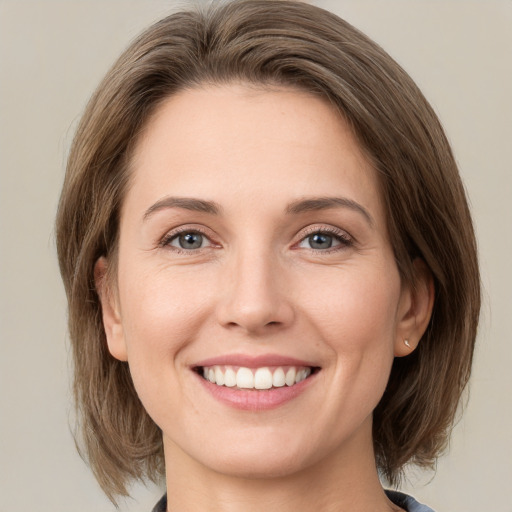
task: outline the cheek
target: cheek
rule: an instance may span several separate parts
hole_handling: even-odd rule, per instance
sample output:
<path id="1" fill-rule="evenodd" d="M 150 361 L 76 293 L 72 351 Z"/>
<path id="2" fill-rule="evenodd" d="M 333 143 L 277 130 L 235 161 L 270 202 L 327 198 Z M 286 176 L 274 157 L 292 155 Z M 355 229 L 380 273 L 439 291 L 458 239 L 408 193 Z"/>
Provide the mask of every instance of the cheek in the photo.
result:
<path id="1" fill-rule="evenodd" d="M 120 283 L 120 291 L 123 330 L 127 349 L 130 372 L 138 395 L 148 413 L 158 425 L 173 425 L 179 418 L 172 412 L 183 409 L 183 394 L 179 392 L 182 385 L 179 375 L 183 365 L 182 356 L 184 349 L 200 330 L 204 317 L 202 304 L 205 300 L 200 288 L 188 285 L 178 278 L 171 279 L 168 272 L 161 270 L 141 271 L 141 265 L 137 269 L 137 273 L 132 272 L 127 265 L 125 277 L 129 275 L 138 277 L 126 278 Z"/>
<path id="2" fill-rule="evenodd" d="M 140 264 L 136 273 L 131 271 L 129 266 L 125 267 L 126 275 L 137 276 L 123 279 L 120 284 L 121 309 L 123 329 L 131 372 L 138 391 L 146 381 L 149 374 L 167 379 L 173 379 L 176 372 L 169 372 L 170 369 L 179 367 L 182 350 L 197 334 L 207 317 L 206 306 L 209 300 L 207 290 L 197 285 L 181 278 L 178 272 L 171 273 L 165 269 L 153 269 L 145 271 Z"/>
<path id="3" fill-rule="evenodd" d="M 179 271 L 163 268 L 149 268 L 145 270 L 143 265 L 134 265 L 133 273 L 128 266 L 126 274 L 138 276 L 125 279 L 120 290 L 123 321 L 127 334 L 129 343 L 137 344 L 142 341 L 146 344 L 166 339 L 167 347 L 174 340 L 178 340 L 192 334 L 194 325 L 198 322 L 205 305 L 208 301 L 208 289 L 199 285 L 190 275 L 182 276 Z"/>
<path id="4" fill-rule="evenodd" d="M 320 338 L 330 349 L 333 366 L 333 378 L 337 383 L 333 390 L 333 401 L 341 407 L 348 406 L 352 411 L 362 409 L 361 416 L 367 414 L 377 405 L 387 384 L 394 356 L 394 344 L 396 333 L 396 315 L 400 292 L 400 280 L 391 268 L 388 272 L 351 272 L 339 273 L 338 278 L 332 278 L 324 283 L 324 287 L 315 287 L 316 292 L 310 294 L 308 304 L 304 309 L 320 333 Z M 329 293 L 318 293 L 320 288 L 329 289 Z M 317 279 L 316 284 L 322 284 L 322 279 Z"/>
<path id="5" fill-rule="evenodd" d="M 359 271 L 342 271 L 323 276 L 319 275 L 314 279 L 315 286 L 309 286 L 309 291 L 304 296 L 304 314 L 308 316 L 323 330 L 326 339 L 350 349 L 358 350 L 375 345 L 382 346 L 382 342 L 387 340 L 391 346 L 395 335 L 397 307 L 400 295 L 400 280 L 393 270 L 379 272 L 363 269 Z"/>

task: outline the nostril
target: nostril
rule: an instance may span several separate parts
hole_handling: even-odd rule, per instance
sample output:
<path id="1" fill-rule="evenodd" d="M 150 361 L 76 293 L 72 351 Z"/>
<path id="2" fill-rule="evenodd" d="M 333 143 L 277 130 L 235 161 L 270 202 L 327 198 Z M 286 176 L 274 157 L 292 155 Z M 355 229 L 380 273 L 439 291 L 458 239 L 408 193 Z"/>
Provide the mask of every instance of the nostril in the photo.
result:
<path id="1" fill-rule="evenodd" d="M 220 298 L 216 306 L 217 321 L 224 327 L 232 329 L 238 327 L 249 333 L 258 334 L 264 333 L 266 328 L 272 331 L 291 325 L 294 319 L 294 310 L 290 299 L 268 288 L 272 288 L 251 281 L 251 286 L 239 284 L 234 290 L 227 289 L 225 295 Z"/>

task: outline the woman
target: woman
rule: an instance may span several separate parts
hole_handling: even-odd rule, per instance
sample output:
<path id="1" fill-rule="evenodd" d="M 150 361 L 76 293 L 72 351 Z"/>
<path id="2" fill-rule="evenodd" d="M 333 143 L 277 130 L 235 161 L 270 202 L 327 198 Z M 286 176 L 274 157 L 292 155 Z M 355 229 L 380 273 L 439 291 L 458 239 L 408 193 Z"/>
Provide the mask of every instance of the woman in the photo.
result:
<path id="1" fill-rule="evenodd" d="M 166 479 L 167 494 L 154 510 L 297 510 L 430 511 L 404 494 L 383 490 L 379 476 L 394 486 L 407 462 L 430 467 L 445 445 L 462 390 L 469 376 L 480 302 L 475 240 L 465 195 L 451 151 L 437 117 L 410 78 L 381 48 L 338 17 L 307 4 L 267 0 L 227 2 L 204 11 L 177 12 L 151 27 L 127 49 L 97 89 L 83 117 L 71 151 L 57 222 L 59 261 L 69 300 L 69 323 L 75 361 L 75 397 L 80 414 L 84 451 L 100 484 L 111 499 L 126 494 L 130 479 Z"/>

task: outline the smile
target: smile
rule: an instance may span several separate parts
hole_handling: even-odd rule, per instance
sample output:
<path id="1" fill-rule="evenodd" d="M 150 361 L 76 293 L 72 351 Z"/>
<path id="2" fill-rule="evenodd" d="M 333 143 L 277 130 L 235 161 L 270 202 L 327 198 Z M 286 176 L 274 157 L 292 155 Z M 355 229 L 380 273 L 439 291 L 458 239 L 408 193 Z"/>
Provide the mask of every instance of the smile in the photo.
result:
<path id="1" fill-rule="evenodd" d="M 223 404 L 232 408 L 249 411 L 264 411 L 283 406 L 304 394 L 317 381 L 317 377 L 322 368 L 309 361 L 296 359 L 288 356 L 273 354 L 264 354 L 257 356 L 238 354 L 226 354 L 196 362 L 191 368 L 196 375 L 201 388 L 209 395 Z"/>
<path id="2" fill-rule="evenodd" d="M 241 366 L 240 367 L 228 365 L 215 365 L 211 366 L 197 367 L 198 373 L 211 383 L 220 386 L 224 386 L 230 388 L 261 390 L 268 390 L 276 388 L 291 387 L 307 379 L 313 372 L 314 368 L 303 366 L 287 366 L 250 368 Z"/>

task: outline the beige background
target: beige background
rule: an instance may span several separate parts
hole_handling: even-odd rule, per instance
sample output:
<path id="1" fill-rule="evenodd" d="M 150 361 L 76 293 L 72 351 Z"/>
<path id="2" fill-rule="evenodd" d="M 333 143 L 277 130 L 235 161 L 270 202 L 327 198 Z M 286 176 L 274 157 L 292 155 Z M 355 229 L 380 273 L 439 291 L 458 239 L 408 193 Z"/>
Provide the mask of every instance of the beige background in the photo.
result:
<path id="1" fill-rule="evenodd" d="M 49 1 L 0 0 L 0 301 L 0 512 L 19 510 L 90 512 L 114 511 L 76 453 L 68 424 L 71 407 L 65 320 L 65 302 L 56 263 L 53 233 L 53 220 L 67 152 L 78 119 L 90 93 L 123 47 L 146 25 L 169 12 L 177 2 L 158 0 Z M 328 0 L 312 2 L 333 10 L 373 37 L 411 73 L 437 110 L 452 141 L 471 200 L 479 238 L 485 300 L 469 403 L 462 420 L 455 429 L 450 453 L 440 460 L 436 476 L 413 473 L 405 488 L 440 512 L 512 512 L 510 489 L 512 481 L 512 342 L 510 332 L 512 309 L 512 1 L 416 0 Z M 161 491 L 141 486 L 135 488 L 136 500 L 123 501 L 121 511 L 149 511 Z"/>

